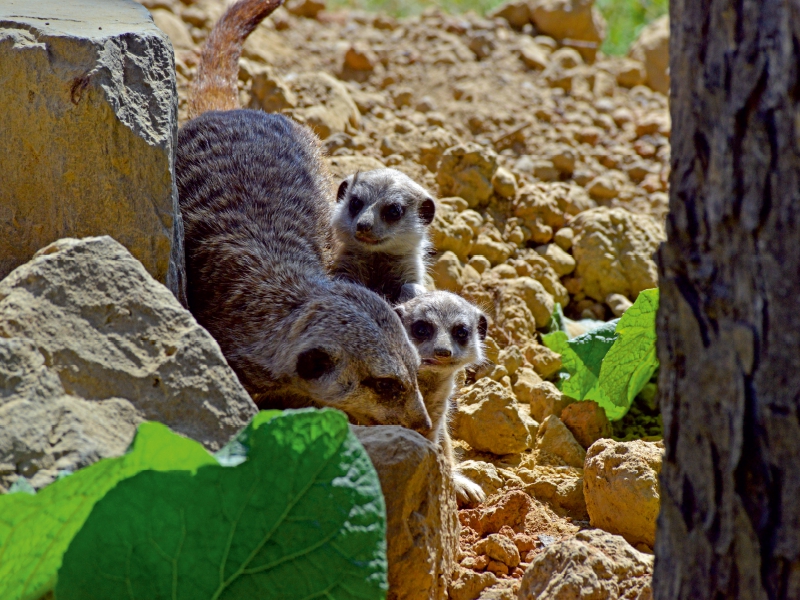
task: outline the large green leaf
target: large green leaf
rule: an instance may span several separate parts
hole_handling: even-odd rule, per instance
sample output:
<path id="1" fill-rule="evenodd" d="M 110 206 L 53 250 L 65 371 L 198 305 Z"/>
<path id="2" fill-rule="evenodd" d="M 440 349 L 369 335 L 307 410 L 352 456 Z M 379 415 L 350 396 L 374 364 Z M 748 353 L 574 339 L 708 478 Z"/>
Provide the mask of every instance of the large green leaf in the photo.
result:
<path id="1" fill-rule="evenodd" d="M 96 502 L 120 481 L 145 469 L 163 470 L 170 469 L 195 469 L 203 465 L 216 463 L 215 459 L 197 443 L 172 433 L 165 426 L 155 423 L 143 423 L 139 427 L 137 434 L 127 454 L 117 458 L 102 460 L 46 487 L 37 494 L 17 493 L 0 496 L 0 598 L 6 600 L 37 599 L 53 589 L 63 555 L 74 536 L 84 523 Z"/>
<path id="2" fill-rule="evenodd" d="M 641 291 L 635 302 L 621 317 L 583 335 L 569 340 L 563 332 L 556 332 L 542 336 L 544 344 L 562 356 L 562 378 L 558 385 L 563 393 L 577 400 L 595 400 L 604 410 L 611 421 L 620 420 L 628 411 L 635 397 L 649 380 L 658 366 L 655 347 L 656 337 L 655 321 L 658 304 L 658 289 Z"/>
<path id="3" fill-rule="evenodd" d="M 575 338 L 569 339 L 565 333 L 559 331 L 543 336 L 543 340 L 545 345 L 562 356 L 562 369 L 569 377 L 562 380 L 559 385 L 562 392 L 568 396 L 580 400 L 586 399 L 590 393 L 596 393 L 598 379 L 603 359 L 616 340 L 615 328 L 617 321 L 612 321 L 600 327 Z"/>
<path id="4" fill-rule="evenodd" d="M 659 300 L 659 289 L 642 290 L 633 305 L 622 315 L 616 328 L 618 338 L 603 361 L 599 377 L 599 387 L 615 405 L 627 411 L 635 397 L 649 380 L 659 365 L 656 355 L 656 316 Z"/>
<path id="5" fill-rule="evenodd" d="M 126 599 L 308 598 L 377 599 L 386 596 L 385 509 L 378 479 L 370 460 L 340 412 L 305 410 L 258 417 L 219 458 L 235 467 L 207 466 L 192 472 L 143 472 L 118 484 L 96 506 L 65 554 L 57 585 L 57 600 Z"/>

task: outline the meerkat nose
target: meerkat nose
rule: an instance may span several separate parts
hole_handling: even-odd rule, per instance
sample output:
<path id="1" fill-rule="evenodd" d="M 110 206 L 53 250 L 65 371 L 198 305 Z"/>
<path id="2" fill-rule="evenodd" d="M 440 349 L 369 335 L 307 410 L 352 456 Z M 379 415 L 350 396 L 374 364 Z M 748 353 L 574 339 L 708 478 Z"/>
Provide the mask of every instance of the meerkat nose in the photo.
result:
<path id="1" fill-rule="evenodd" d="M 450 349 L 446 348 L 435 348 L 434 351 L 434 356 L 438 358 L 447 358 L 451 357 L 452 353 Z"/>
<path id="2" fill-rule="evenodd" d="M 372 228 L 372 224 L 368 222 L 363 221 L 359 221 L 356 226 L 357 232 L 369 232 Z"/>

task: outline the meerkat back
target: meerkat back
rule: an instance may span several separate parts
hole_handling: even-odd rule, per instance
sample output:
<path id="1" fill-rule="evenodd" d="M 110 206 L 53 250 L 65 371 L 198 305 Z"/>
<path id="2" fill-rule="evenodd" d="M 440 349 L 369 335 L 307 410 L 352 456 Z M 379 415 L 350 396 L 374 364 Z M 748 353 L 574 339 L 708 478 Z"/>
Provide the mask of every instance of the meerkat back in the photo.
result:
<path id="1" fill-rule="evenodd" d="M 242 0 L 230 6 L 212 31 L 203 52 L 191 103 L 193 117 L 179 132 L 176 167 L 179 201 L 184 221 L 189 308 L 200 323 L 216 338 L 229 363 L 259 407 L 331 406 L 343 410 L 355 424 L 400 424 L 427 434 L 431 425 L 415 380 L 419 359 L 397 316 L 383 299 L 360 285 L 332 280 L 325 270 L 325 255 L 330 242 L 330 179 L 322 162 L 317 138 L 307 128 L 279 115 L 269 115 L 259 111 L 236 109 L 236 73 L 242 45 L 247 35 L 279 1 Z"/>
<path id="2" fill-rule="evenodd" d="M 403 302 L 425 291 L 424 282 L 427 259 L 431 247 L 426 230 L 435 216 L 435 202 L 426 190 L 400 171 L 386 168 L 351 175 L 339 185 L 333 220 L 333 227 L 338 244 L 332 272 L 336 275 L 361 284 L 384 296 L 391 303 Z"/>

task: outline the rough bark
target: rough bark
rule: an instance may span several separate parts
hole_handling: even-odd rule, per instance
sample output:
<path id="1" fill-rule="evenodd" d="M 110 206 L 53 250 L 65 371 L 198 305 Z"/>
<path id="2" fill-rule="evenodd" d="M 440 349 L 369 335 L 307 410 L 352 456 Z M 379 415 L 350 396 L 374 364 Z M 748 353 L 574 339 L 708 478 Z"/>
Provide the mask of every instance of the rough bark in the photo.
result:
<path id="1" fill-rule="evenodd" d="M 655 598 L 800 598 L 800 255 L 800 0 L 671 0 L 672 162 L 668 240 L 659 253 L 661 304 L 658 319 L 661 398 L 665 433 L 666 454 L 662 474 L 662 506 L 657 537 L 654 586 Z"/>

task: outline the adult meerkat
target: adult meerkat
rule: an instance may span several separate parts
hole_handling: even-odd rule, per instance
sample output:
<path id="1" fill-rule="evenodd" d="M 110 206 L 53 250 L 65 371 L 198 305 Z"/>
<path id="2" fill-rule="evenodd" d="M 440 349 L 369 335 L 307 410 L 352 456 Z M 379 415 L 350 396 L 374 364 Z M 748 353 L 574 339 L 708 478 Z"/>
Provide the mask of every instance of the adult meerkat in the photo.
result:
<path id="1" fill-rule="evenodd" d="M 425 291 L 424 284 L 426 261 L 431 245 L 428 239 L 427 228 L 435 216 L 435 204 L 427 190 L 396 169 L 383 168 L 348 176 L 340 185 L 337 192 L 337 203 L 333 217 L 333 227 L 338 243 L 332 269 L 334 275 L 363 285 L 382 295 L 391 303 L 403 302 Z"/>
<path id="2" fill-rule="evenodd" d="M 487 332 L 487 318 L 479 309 L 459 296 L 448 292 L 438 291 L 422 294 L 396 307 L 410 338 L 416 346 L 423 362 L 418 374 L 418 383 L 433 425 L 429 439 L 441 445 L 447 459 L 453 467 L 453 476 L 459 504 L 479 503 L 485 499 L 483 489 L 460 472 L 454 460 L 448 426 L 448 420 L 457 372 L 462 368 L 484 361 L 483 342 Z"/>
<path id="3" fill-rule="evenodd" d="M 282 0 L 240 0 L 227 9 L 204 45 L 190 101 L 191 120 L 179 130 L 176 169 L 180 208 L 184 220 L 189 309 L 217 340 L 226 358 L 259 407 L 286 408 L 308 406 L 339 408 L 359 424 L 399 424 L 428 436 L 431 424 L 415 379 L 420 360 L 396 313 L 380 296 L 362 286 L 332 279 L 326 271 L 326 258 L 330 243 L 330 177 L 321 161 L 318 139 L 306 128 L 280 115 L 238 109 L 236 81 L 241 48 L 247 36 Z"/>

